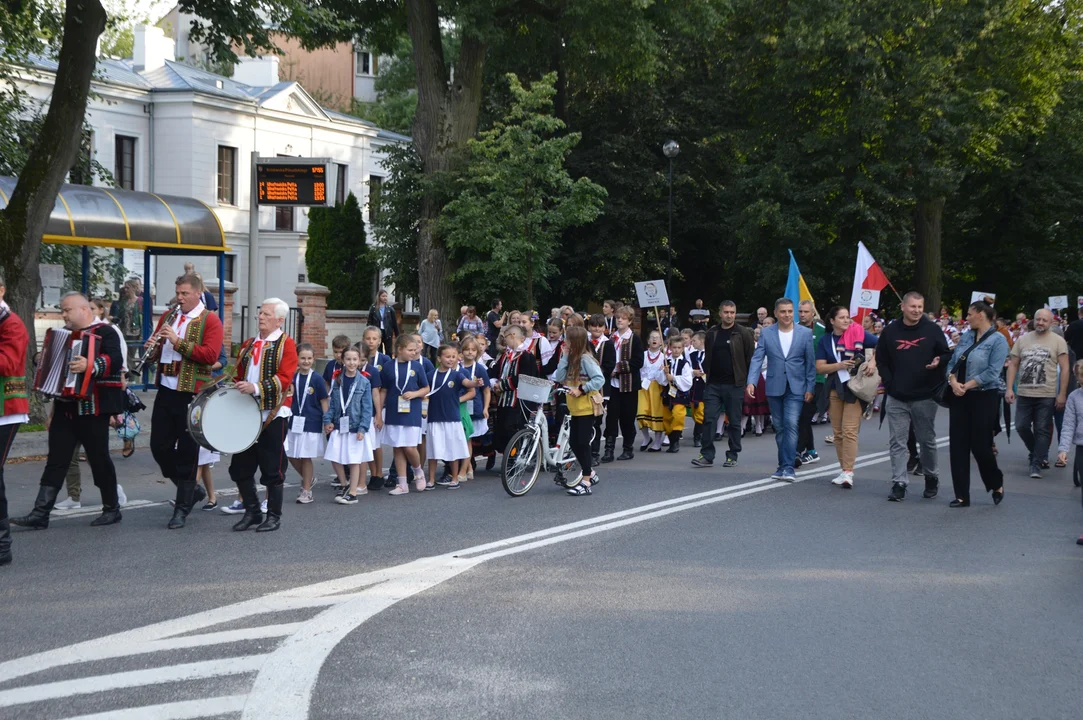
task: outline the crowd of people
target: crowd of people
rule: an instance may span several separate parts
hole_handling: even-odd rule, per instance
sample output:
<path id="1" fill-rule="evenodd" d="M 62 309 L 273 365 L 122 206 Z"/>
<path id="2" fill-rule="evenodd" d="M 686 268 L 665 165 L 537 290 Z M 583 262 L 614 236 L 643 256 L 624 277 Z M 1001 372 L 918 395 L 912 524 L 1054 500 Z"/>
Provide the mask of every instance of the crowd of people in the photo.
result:
<path id="1" fill-rule="evenodd" d="M 260 306 L 257 334 L 243 342 L 232 379 L 236 389 L 257 399 L 263 422 L 256 444 L 231 458 L 229 471 L 241 498 L 222 511 L 243 514 L 233 530 L 267 532 L 280 528 L 287 463 L 302 477 L 296 503 L 312 503 L 318 461 L 327 459 L 334 469 L 335 503 L 354 506 L 367 493 L 385 489 L 394 497 L 471 483 L 479 461 L 489 470 L 539 407 L 518 395 L 523 378 L 545 378 L 567 389 L 543 408 L 554 425 L 570 416 L 570 444 L 580 470 L 565 492 L 574 497 L 590 496 L 600 481 L 598 467 L 633 460 L 639 453 L 680 453 L 690 416 L 695 469 L 714 467 L 718 443 L 726 441 L 723 468 L 737 467 L 745 434 L 774 433 L 778 460 L 771 478 L 793 483 L 798 468 L 820 461 L 811 426 L 830 421 L 839 471 L 832 485 L 854 487 L 860 426 L 877 411 L 888 426 L 891 473 L 890 501 L 905 501 L 910 476 L 924 477 L 923 498 L 935 498 L 940 489 L 935 418 L 940 407 L 948 408 L 953 508 L 969 507 L 971 455 L 995 505 L 1004 500 L 1004 474 L 997 465 L 995 435 L 1010 428 L 1010 407 L 1016 407 L 1016 431 L 1028 448 L 1031 477 L 1039 478 L 1048 464 L 1054 426 L 1059 434 L 1055 463 L 1064 468 L 1075 445 L 1074 483 L 1083 477 L 1083 389 L 1083 363 L 1072 364 L 1083 342 L 1083 317 L 1058 333 L 1058 319 L 1047 309 L 1005 323 L 985 301 L 972 302 L 963 319 L 926 313 L 922 295 L 912 291 L 901 298 L 901 316 L 889 323 L 865 309 L 852 318 L 848 307 L 834 306 L 821 318 L 812 302 L 781 298 L 741 325 L 735 302 L 723 301 L 715 319 L 699 300 L 682 328 L 675 308 L 660 311 L 640 334 L 634 330 L 638 310 L 608 299 L 590 316 L 563 305 L 543 320 L 536 311 L 505 310 L 497 299 L 483 319 L 474 306 L 464 306 L 451 334 L 433 309 L 414 333 L 403 332 L 385 291 L 380 291 L 361 337 L 337 336 L 322 373 L 314 349 L 283 334 L 287 303 L 272 297 Z M 188 272 L 177 279 L 175 303 L 144 348 L 156 376 L 151 448 L 163 477 L 177 486 L 169 529 L 182 529 L 194 507 L 219 508 L 208 468 L 218 458 L 188 433 L 188 407 L 222 373 L 223 332 L 196 274 Z M 16 525 L 45 529 L 74 451 L 83 446 L 104 504 L 95 526 L 120 522 L 122 501 L 106 444 L 110 421 L 123 407 L 124 332 L 112 329 L 84 295 L 69 292 L 61 301 L 67 327 L 102 336 L 101 354 L 91 367 L 70 368 L 96 377 L 92 401 L 56 398 L 49 434 L 49 456 L 31 513 L 10 519 Z M 25 417 L 17 383 L 20 320 L 0 311 L 0 350 L 11 366 L 0 370 L 7 400 L 0 431 L 10 437 Z M 6 503 L 0 491 L 0 560 L 10 558 Z M 257 497 L 257 470 L 267 498 Z M 130 306 L 134 286 L 121 297 Z"/>

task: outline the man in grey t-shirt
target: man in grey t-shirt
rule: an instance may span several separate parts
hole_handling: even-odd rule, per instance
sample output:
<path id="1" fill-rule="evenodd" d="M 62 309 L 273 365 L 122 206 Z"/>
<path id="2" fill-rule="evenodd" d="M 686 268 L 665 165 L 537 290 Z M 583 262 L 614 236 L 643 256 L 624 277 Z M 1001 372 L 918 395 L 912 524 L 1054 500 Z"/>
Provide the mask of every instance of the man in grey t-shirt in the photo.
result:
<path id="1" fill-rule="evenodd" d="M 1047 465 L 1054 411 L 1065 408 L 1069 380 L 1068 349 L 1065 339 L 1051 331 L 1053 320 L 1052 313 L 1045 308 L 1035 312 L 1034 321 L 1035 330 L 1020 337 L 1012 349 L 1006 377 L 1007 388 L 1005 401 L 1017 404 L 1016 425 L 1017 432 L 1029 451 L 1030 477 L 1041 478 L 1040 470 Z"/>

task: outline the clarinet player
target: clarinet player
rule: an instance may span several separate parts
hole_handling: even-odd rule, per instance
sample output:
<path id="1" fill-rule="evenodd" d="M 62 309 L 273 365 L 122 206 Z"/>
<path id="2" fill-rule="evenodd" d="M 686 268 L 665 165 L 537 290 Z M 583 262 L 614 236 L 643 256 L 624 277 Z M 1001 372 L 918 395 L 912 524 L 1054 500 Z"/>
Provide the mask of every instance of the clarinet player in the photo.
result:
<path id="1" fill-rule="evenodd" d="M 89 524 L 93 526 L 111 525 L 121 521 L 115 468 L 109 454 L 110 417 L 124 412 L 124 393 L 122 381 L 123 356 L 119 334 L 111 327 L 98 321 L 86 296 L 72 291 L 61 298 L 61 314 L 67 328 L 98 336 L 98 353 L 92 360 L 79 354 L 71 359 L 67 370 L 75 374 L 89 373 L 93 380 L 88 397 L 59 397 L 54 400 L 48 428 L 48 455 L 34 507 L 26 516 L 11 518 L 10 524 L 38 529 L 46 529 L 58 494 L 63 485 L 75 448 L 82 444 L 96 485 L 101 493 L 103 507 L 102 514 Z"/>
<path id="2" fill-rule="evenodd" d="M 155 380 L 158 390 L 153 406 L 150 448 L 163 476 L 176 485 L 174 512 L 167 526 L 170 530 L 183 528 L 193 506 L 205 497 L 205 491 L 197 486 L 199 447 L 188 432 L 187 410 L 195 395 L 212 381 L 212 367 L 217 361 L 223 345 L 223 327 L 218 315 L 206 309 L 202 301 L 202 281 L 193 274 L 185 274 L 176 279 L 176 308 L 160 318 L 157 329 L 146 344 L 145 362 L 154 362 L 156 370 Z"/>

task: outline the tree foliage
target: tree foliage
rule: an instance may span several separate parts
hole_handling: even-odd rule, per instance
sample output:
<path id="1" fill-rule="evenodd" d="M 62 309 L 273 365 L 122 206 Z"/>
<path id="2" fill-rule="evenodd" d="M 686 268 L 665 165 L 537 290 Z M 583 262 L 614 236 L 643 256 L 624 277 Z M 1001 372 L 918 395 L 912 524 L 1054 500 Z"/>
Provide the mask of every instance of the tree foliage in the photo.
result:
<path id="1" fill-rule="evenodd" d="M 578 133 L 560 134 L 566 125 L 551 114 L 556 74 L 551 72 L 528 88 L 512 73 L 506 77 L 513 101 L 505 118 L 468 144 L 472 156 L 460 179 L 458 196 L 444 207 L 440 227 L 459 269 L 452 275 L 461 295 L 474 298 L 504 295 L 511 302 L 524 302 L 526 307 L 534 307 L 536 290 L 547 290 L 549 278 L 557 271 L 553 259 L 564 230 L 586 224 L 598 217 L 606 194 L 605 189 L 583 177 L 573 180 L 565 168 L 566 159 L 581 138 Z"/>
<path id="2" fill-rule="evenodd" d="M 412 145 L 390 146 L 386 150 L 387 157 L 382 166 L 387 175 L 383 184 L 378 213 L 371 220 L 375 242 L 373 252 L 381 268 L 387 271 L 398 297 L 419 297 L 417 260 L 422 189 L 429 180 L 425 178 L 420 158 Z"/>
<path id="3" fill-rule="evenodd" d="M 308 239 L 305 260 L 310 281 L 329 287 L 328 308 L 343 310 L 366 310 L 371 300 L 371 290 L 376 271 L 376 267 L 366 243 L 366 236 L 361 209 L 357 199 L 351 191 L 344 202 L 329 208 L 313 208 L 309 213 Z"/>

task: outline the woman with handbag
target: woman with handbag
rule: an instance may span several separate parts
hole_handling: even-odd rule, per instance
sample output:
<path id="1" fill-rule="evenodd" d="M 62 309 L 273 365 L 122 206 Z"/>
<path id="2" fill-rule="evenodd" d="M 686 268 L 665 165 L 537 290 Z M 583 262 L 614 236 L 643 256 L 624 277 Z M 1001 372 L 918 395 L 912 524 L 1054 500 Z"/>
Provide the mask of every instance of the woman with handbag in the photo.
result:
<path id="1" fill-rule="evenodd" d="M 1009 352 L 1008 343 L 994 326 L 995 312 L 990 305 L 979 301 L 970 305 L 967 317 L 971 329 L 961 336 L 947 367 L 950 394 L 946 395 L 949 411 L 949 454 L 955 497 L 949 506 L 953 508 L 969 507 L 970 503 L 970 455 L 974 456 L 987 491 L 992 493 L 994 504 L 999 504 L 1003 498 L 1003 474 L 998 467 L 993 442 L 998 413 L 1000 373 Z"/>
<path id="2" fill-rule="evenodd" d="M 593 494 L 591 489 L 598 481 L 598 475 L 592 468 L 591 444 L 596 408 L 600 411 L 602 398 L 600 392 L 604 383 L 604 378 L 600 365 L 588 349 L 587 332 L 583 327 L 569 326 L 566 331 L 564 350 L 553 378 L 555 382 L 562 383 L 568 388 L 567 399 L 568 412 L 571 416 L 571 432 L 569 443 L 581 467 L 581 481 L 568 489 L 567 494 L 578 496 Z"/>
<path id="3" fill-rule="evenodd" d="M 852 324 L 848 308 L 836 305 L 828 311 L 827 320 L 832 331 L 824 334 L 817 345 L 816 354 L 816 372 L 827 376 L 826 383 L 829 400 L 829 415 L 834 431 L 834 445 L 840 466 L 840 473 L 831 483 L 847 489 L 853 488 L 854 471 L 858 450 L 858 437 L 861 423 L 867 403 L 856 396 L 849 386 L 850 379 L 857 373 L 871 378 L 876 372 L 875 354 L 867 353 L 865 362 L 860 365 L 853 349 L 847 349 L 842 339 Z M 874 348 L 879 338 L 866 331 L 861 344 L 865 350 Z"/>

